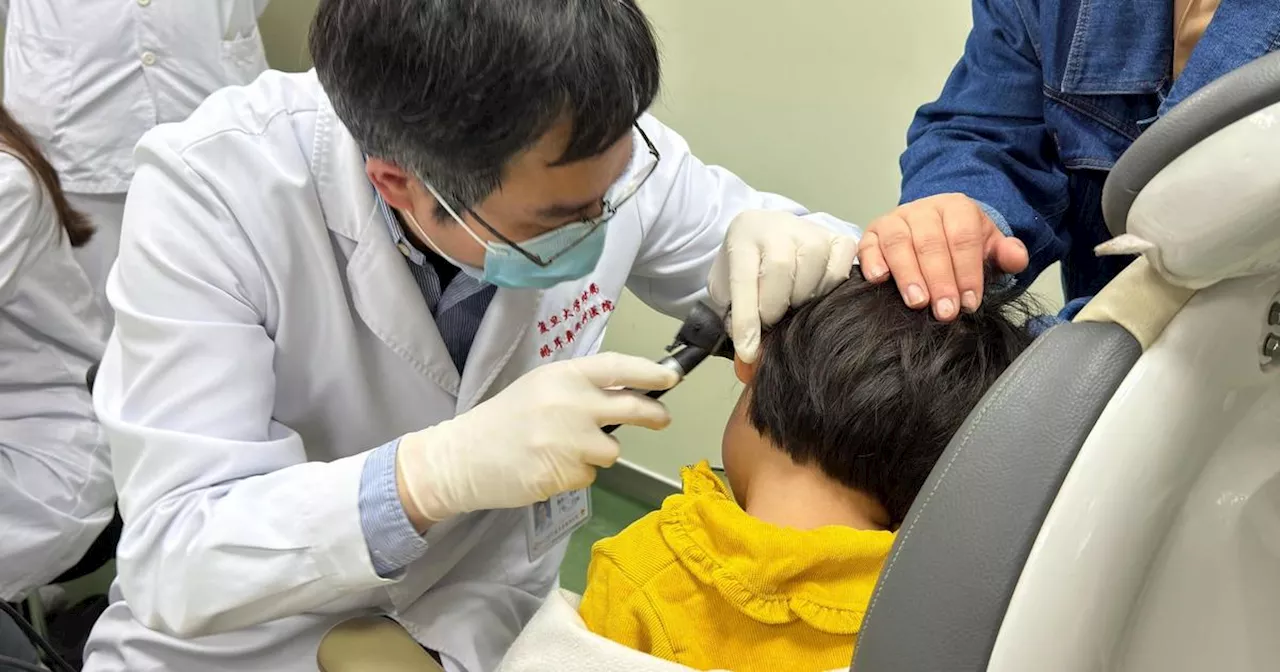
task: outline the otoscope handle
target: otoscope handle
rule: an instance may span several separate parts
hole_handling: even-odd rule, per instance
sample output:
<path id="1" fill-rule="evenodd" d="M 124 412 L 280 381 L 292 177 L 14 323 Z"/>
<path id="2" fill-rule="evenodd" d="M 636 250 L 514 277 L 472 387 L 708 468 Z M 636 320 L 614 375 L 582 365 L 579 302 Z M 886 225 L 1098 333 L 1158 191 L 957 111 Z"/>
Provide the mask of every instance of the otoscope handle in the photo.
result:
<path id="1" fill-rule="evenodd" d="M 678 377 L 676 384 L 683 380 L 685 376 L 710 355 L 709 351 L 693 345 L 685 345 L 657 363 L 670 369 L 676 373 Z M 654 390 L 646 392 L 645 396 L 655 399 L 662 397 L 670 388 L 663 390 Z M 602 431 L 607 434 L 613 433 L 619 426 L 615 424 L 602 427 Z"/>
<path id="2" fill-rule="evenodd" d="M 655 399 L 662 397 L 668 390 L 653 390 L 646 393 L 645 396 Z M 601 428 L 604 433 L 611 434 L 621 426 L 617 424 L 613 424 Z"/>

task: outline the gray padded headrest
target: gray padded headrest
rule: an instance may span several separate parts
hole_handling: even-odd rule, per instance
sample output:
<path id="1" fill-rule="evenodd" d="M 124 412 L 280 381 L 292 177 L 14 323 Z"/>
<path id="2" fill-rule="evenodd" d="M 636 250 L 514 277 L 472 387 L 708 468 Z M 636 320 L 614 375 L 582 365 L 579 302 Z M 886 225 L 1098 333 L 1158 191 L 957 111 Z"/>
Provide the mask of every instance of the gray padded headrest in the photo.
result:
<path id="1" fill-rule="evenodd" d="M 1143 133 L 1118 160 L 1105 183 L 1102 199 L 1104 218 L 1112 235 L 1125 234 L 1129 211 L 1137 195 L 1157 173 L 1175 159 L 1208 136 L 1246 116 L 1280 101 L 1280 52 L 1274 52 L 1245 65 L 1210 83 L 1181 102 Z"/>

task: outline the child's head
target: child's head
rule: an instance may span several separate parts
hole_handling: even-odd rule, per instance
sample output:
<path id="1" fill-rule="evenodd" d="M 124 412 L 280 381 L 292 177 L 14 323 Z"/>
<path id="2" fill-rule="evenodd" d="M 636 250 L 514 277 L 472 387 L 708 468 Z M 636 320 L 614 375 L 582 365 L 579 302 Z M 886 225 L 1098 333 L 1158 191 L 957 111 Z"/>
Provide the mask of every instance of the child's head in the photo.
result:
<path id="1" fill-rule="evenodd" d="M 984 393 L 1033 339 L 1023 326 L 1029 310 L 1019 291 L 988 284 L 981 309 L 946 325 L 937 321 L 927 312 L 908 309 L 893 283 L 869 284 L 856 274 L 826 297 L 791 312 L 764 335 L 759 360 L 753 367 L 736 362 L 739 378 L 748 385 L 726 429 L 723 449 L 727 474 L 735 491 L 748 488 L 753 457 L 739 453 L 741 445 L 764 443 L 787 454 L 796 465 L 817 468 L 831 480 L 870 497 L 882 506 L 885 521 L 893 530 L 898 527 L 945 447 Z"/>

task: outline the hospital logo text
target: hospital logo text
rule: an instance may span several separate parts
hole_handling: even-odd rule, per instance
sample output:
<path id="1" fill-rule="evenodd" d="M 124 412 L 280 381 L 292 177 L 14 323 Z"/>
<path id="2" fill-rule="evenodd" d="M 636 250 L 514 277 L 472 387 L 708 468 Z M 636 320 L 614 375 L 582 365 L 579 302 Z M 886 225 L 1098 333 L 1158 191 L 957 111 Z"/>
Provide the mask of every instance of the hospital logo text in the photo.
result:
<path id="1" fill-rule="evenodd" d="M 597 284 L 593 283 L 576 298 L 571 306 L 567 306 L 556 313 L 538 322 L 537 327 L 544 341 L 539 350 L 540 357 L 544 359 L 552 357 L 554 353 L 574 343 L 583 327 L 592 321 L 615 310 L 614 301 L 599 298 L 600 290 Z"/>

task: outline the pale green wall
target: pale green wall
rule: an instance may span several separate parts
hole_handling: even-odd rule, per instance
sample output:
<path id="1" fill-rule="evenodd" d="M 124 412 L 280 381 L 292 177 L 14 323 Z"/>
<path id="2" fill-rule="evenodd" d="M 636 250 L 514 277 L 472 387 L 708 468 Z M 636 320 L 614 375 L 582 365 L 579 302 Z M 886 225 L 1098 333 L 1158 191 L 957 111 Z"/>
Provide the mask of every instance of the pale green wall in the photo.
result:
<path id="1" fill-rule="evenodd" d="M 300 71 L 310 67 L 310 60 L 307 49 L 306 37 L 317 0 L 272 0 L 258 23 L 263 36 L 269 64 L 281 70 Z"/>
<path id="2" fill-rule="evenodd" d="M 756 187 L 785 194 L 809 206 L 861 223 L 895 204 L 897 185 L 896 159 L 910 113 L 918 103 L 935 93 L 966 32 L 968 3 L 933 0 L 808 0 L 799 3 L 770 0 L 646 0 L 643 5 L 655 24 L 661 40 L 665 70 L 663 95 L 654 113 L 684 135 L 702 160 L 727 166 Z M 740 391 L 728 362 L 710 363 L 666 397 L 674 417 L 672 428 L 660 434 L 634 429 L 619 430 L 625 458 L 670 476 L 682 465 L 703 457 L 718 461 L 723 424 Z M 656 354 L 663 339 L 673 335 L 676 324 L 632 300 L 614 316 L 606 346 L 626 352 Z"/>
<path id="3" fill-rule="evenodd" d="M 966 0 L 640 0 L 659 32 L 665 65 L 664 93 L 654 113 L 683 134 L 704 161 L 728 166 L 757 187 L 786 194 L 810 206 L 862 224 L 896 204 L 898 181 L 897 157 L 903 147 L 905 129 L 916 106 L 934 97 L 962 48 L 971 18 Z M 675 417 L 672 427 L 661 434 L 624 428 L 618 432 L 627 459 L 673 478 L 680 466 L 703 457 L 717 458 L 723 423 L 739 391 L 727 362 L 712 362 L 666 397 Z M 316 0 L 274 0 L 260 21 L 270 62 L 280 69 L 296 70 L 307 67 L 305 35 Z M 655 313 L 632 298 L 613 316 L 606 348 L 657 357 L 674 333 L 678 323 Z M 1038 285 L 1050 304 L 1061 303 L 1052 271 Z"/>

